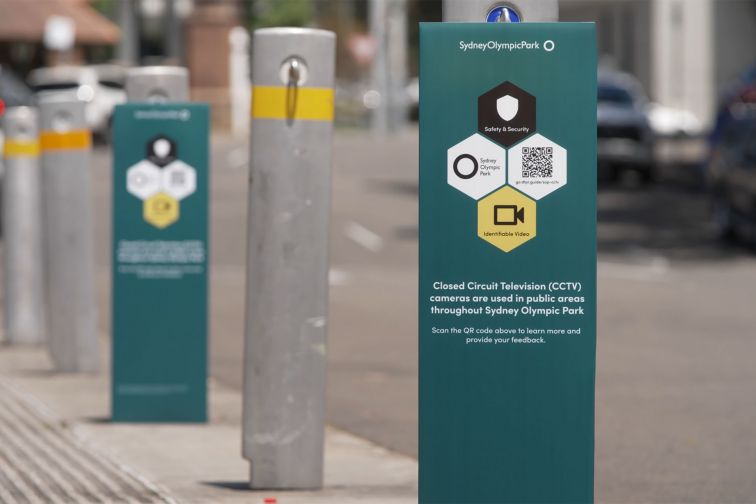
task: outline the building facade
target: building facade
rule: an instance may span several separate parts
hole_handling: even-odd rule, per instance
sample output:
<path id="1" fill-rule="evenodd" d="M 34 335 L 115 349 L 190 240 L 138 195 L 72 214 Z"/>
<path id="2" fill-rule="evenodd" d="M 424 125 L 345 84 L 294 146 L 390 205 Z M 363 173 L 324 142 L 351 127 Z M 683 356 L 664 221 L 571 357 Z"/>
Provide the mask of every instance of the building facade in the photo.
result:
<path id="1" fill-rule="evenodd" d="M 692 112 L 705 127 L 711 126 L 717 107 L 718 96 L 748 68 L 756 63 L 756 0 L 560 0 L 560 21 L 593 21 L 597 22 L 599 56 L 603 64 L 635 75 L 649 94 L 650 99 L 662 105 Z"/>

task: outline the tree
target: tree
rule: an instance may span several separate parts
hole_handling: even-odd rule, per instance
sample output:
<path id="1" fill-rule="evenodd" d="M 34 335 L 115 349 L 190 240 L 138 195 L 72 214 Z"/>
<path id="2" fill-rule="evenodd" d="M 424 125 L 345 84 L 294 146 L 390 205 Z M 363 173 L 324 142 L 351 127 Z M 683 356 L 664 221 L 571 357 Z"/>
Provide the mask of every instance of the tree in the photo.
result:
<path id="1" fill-rule="evenodd" d="M 313 16 L 313 8 L 311 0 L 257 0 L 254 4 L 252 15 L 252 27 L 255 28 L 277 26 L 306 26 L 311 23 Z"/>

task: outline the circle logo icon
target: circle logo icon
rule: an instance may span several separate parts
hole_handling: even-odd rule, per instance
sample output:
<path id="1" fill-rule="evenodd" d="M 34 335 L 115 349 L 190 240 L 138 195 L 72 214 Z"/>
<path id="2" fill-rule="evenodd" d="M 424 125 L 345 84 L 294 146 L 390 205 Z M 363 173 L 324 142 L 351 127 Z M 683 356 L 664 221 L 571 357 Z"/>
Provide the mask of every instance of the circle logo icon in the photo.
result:
<path id="1" fill-rule="evenodd" d="M 459 178 L 467 180 L 473 178 L 477 174 L 479 166 L 475 157 L 469 154 L 460 154 L 455 160 L 453 164 L 453 171 Z M 465 169 L 464 173 L 460 168 Z M 470 161 L 468 162 L 463 162 L 464 161 Z"/>

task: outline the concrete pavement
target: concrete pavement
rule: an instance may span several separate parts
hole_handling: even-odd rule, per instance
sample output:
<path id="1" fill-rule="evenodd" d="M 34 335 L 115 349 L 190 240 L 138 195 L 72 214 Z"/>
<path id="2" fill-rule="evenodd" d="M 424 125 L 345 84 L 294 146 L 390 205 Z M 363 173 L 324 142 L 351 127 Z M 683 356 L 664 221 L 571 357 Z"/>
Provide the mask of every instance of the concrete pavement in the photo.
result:
<path id="1" fill-rule="evenodd" d="M 241 458 L 240 393 L 211 381 L 210 405 L 211 417 L 209 424 L 114 424 L 109 422 L 109 379 L 106 375 L 59 375 L 51 373 L 49 359 L 42 348 L 0 348 L 0 483 L 0 502 L 15 503 L 56 502 L 97 503 L 135 502 L 150 503 L 257 503 L 300 504 L 406 504 L 417 502 L 416 493 L 417 464 L 413 459 L 390 452 L 367 441 L 335 429 L 327 431 L 324 490 L 315 492 L 250 491 L 247 487 L 249 464 Z"/>

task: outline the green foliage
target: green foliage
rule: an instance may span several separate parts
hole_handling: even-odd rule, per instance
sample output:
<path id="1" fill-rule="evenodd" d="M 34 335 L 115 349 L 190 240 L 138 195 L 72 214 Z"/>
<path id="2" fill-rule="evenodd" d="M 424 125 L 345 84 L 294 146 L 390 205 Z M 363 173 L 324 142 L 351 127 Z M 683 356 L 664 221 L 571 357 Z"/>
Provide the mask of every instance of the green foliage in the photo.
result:
<path id="1" fill-rule="evenodd" d="M 311 0 L 257 0 L 255 3 L 252 22 L 252 28 L 279 26 L 307 26 L 312 21 L 313 15 L 313 8 Z"/>
<path id="2" fill-rule="evenodd" d="M 100 13 L 108 17 L 112 17 L 114 13 L 114 6 L 112 0 L 95 0 L 91 2 L 91 6 Z"/>

